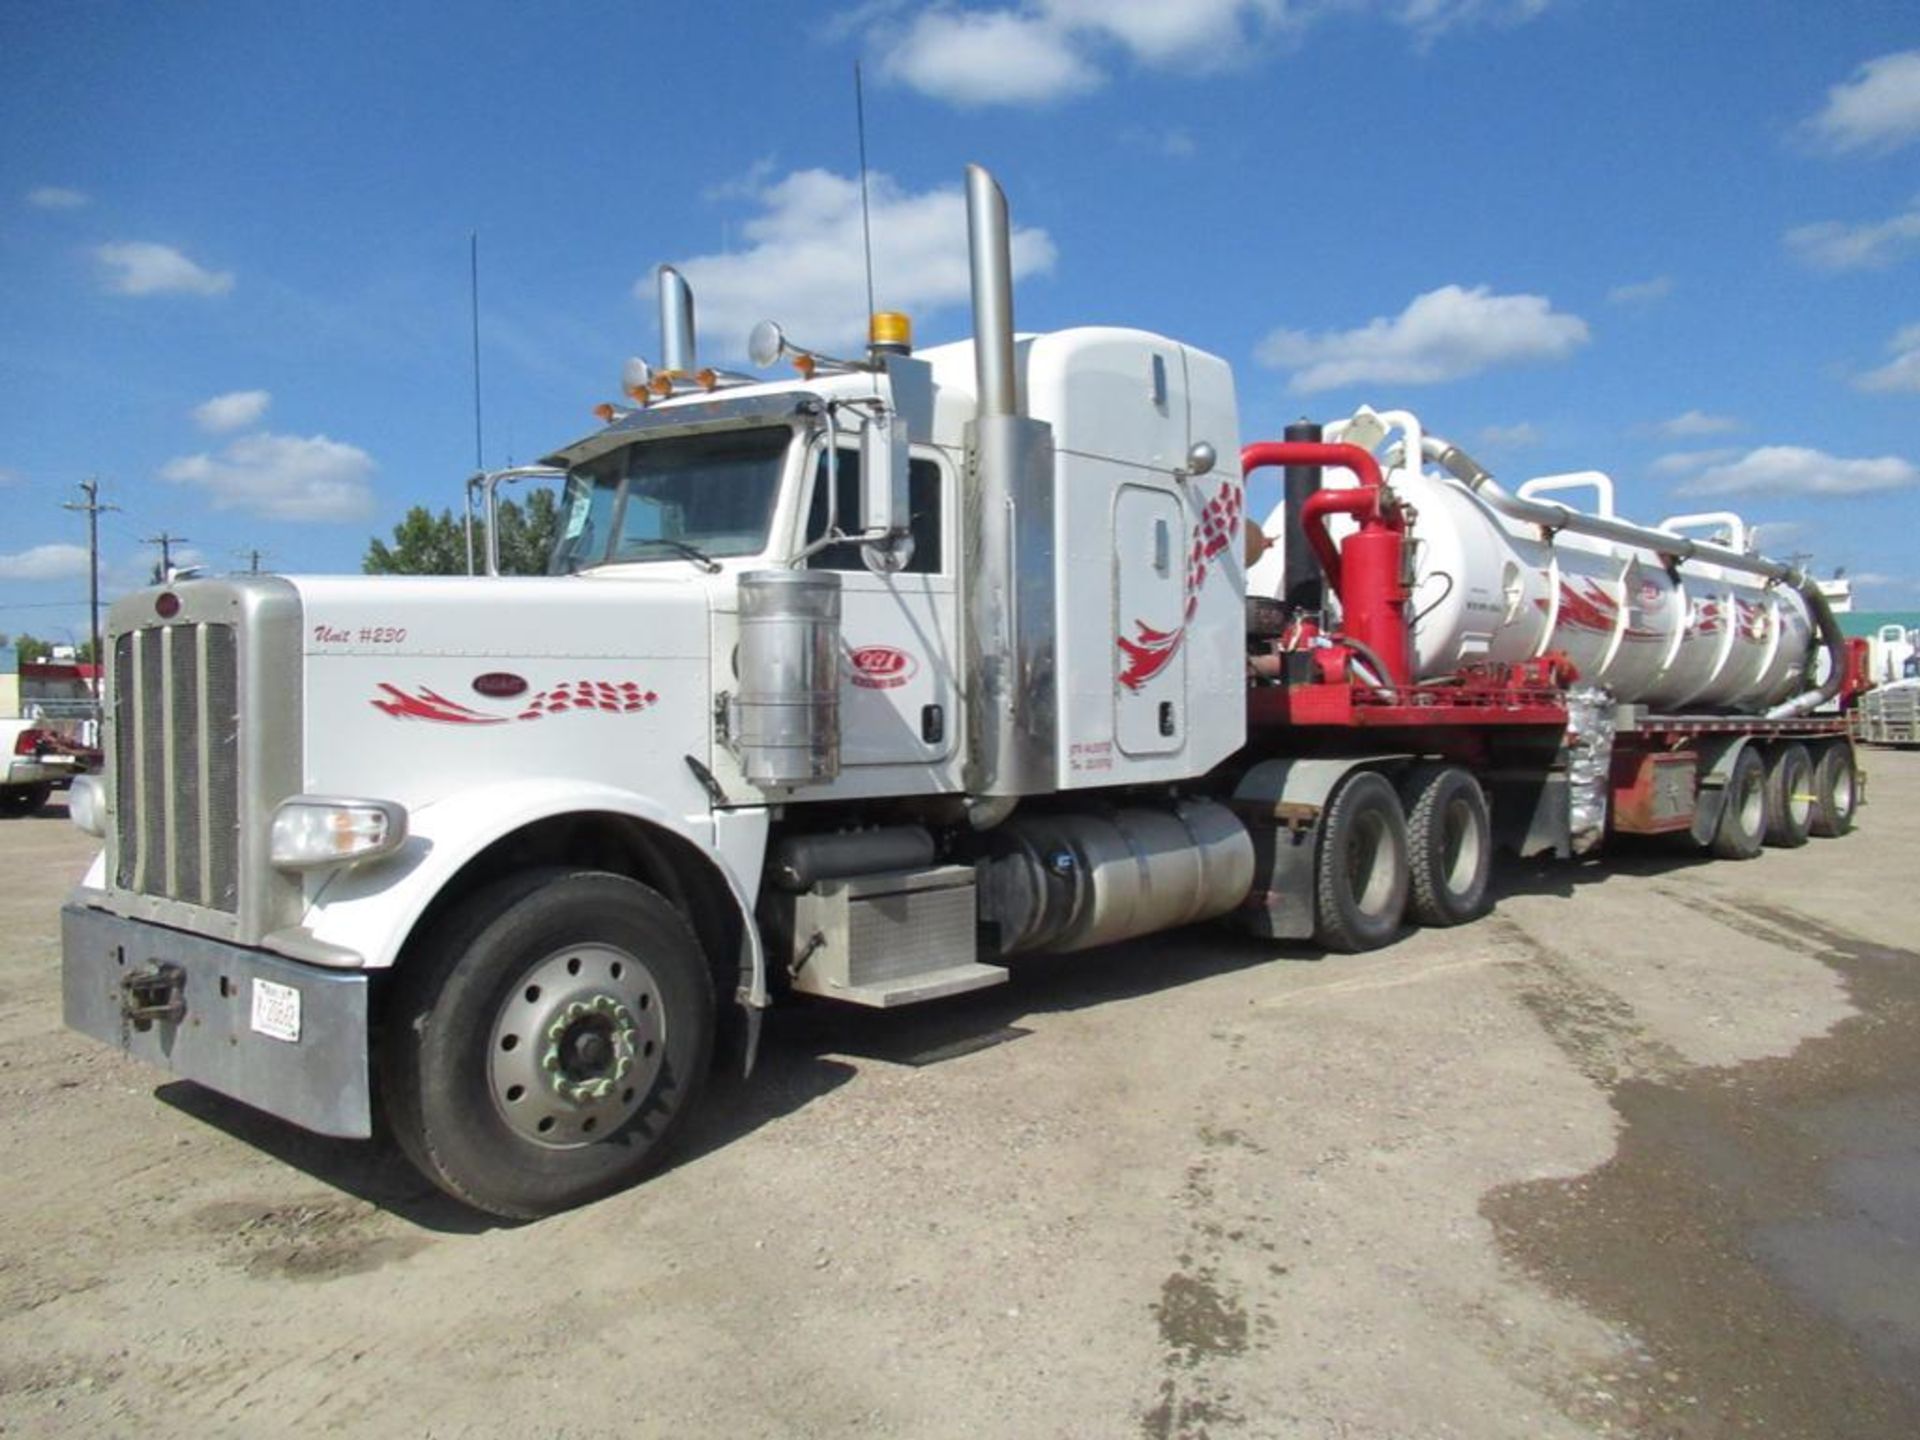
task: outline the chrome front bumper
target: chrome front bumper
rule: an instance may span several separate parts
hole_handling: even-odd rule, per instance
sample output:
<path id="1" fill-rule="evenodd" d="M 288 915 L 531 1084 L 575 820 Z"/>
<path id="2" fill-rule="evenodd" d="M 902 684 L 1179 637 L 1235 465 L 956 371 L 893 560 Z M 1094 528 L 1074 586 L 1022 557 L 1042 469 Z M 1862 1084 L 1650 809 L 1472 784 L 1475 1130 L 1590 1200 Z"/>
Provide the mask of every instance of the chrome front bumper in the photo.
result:
<path id="1" fill-rule="evenodd" d="M 62 911 L 64 1018 L 68 1026 L 171 1073 L 321 1134 L 364 1139 L 371 1134 L 367 977 L 360 973 L 329 971 L 216 940 L 122 917 L 72 903 Z"/>

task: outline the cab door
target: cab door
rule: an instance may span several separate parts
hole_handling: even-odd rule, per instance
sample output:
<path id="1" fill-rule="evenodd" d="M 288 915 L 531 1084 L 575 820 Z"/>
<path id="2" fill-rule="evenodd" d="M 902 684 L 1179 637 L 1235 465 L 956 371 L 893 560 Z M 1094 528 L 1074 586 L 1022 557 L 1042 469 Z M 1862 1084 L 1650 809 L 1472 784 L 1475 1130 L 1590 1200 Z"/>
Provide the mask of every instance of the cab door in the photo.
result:
<path id="1" fill-rule="evenodd" d="M 941 764 L 955 753 L 959 720 L 957 559 L 958 537 L 953 523 L 956 476 L 938 451 L 913 452 L 909 467 L 909 508 L 912 551 L 902 570 L 879 575 L 866 566 L 858 543 L 832 544 L 809 558 L 807 568 L 836 570 L 842 579 L 841 758 L 843 772 L 890 766 Z M 844 447 L 837 454 L 837 518 L 843 529 L 859 515 L 860 453 Z M 824 454 L 816 460 L 805 531 L 808 544 L 827 532 L 827 469 Z"/>

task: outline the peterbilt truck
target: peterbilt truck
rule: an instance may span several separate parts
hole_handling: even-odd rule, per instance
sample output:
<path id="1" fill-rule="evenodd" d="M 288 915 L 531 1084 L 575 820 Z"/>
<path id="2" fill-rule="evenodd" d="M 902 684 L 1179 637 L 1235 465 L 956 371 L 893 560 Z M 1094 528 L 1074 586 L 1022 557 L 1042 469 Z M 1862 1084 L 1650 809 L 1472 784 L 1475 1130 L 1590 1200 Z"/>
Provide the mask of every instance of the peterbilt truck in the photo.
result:
<path id="1" fill-rule="evenodd" d="M 1735 859 L 1850 827 L 1859 784 L 1843 718 L 1820 709 L 1858 688 L 1857 669 L 1815 585 L 1753 552 L 1739 518 L 1721 513 L 1641 527 L 1616 515 L 1604 474 L 1540 477 L 1512 492 L 1408 411 L 1372 410 L 1243 445 L 1229 365 L 1190 344 L 1130 329 L 1015 333 L 1005 197 L 977 166 L 967 176 L 974 338 L 915 354 L 903 319 L 877 315 L 866 354 L 836 361 L 761 326 L 749 348 L 776 380 L 701 367 L 685 281 L 662 271 L 662 366 L 630 362 L 601 427 L 546 460 L 565 492 L 548 577 L 190 579 L 128 595 L 109 612 L 105 775 L 74 787 L 73 816 L 105 849 L 62 913 L 67 1022 L 124 1051 L 314 1132 L 365 1138 L 382 1125 L 435 1184 L 485 1212 L 534 1217 L 623 1188 L 657 1165 L 694 1107 L 724 1032 L 750 1071 L 764 1013 L 787 995 L 876 1008 L 922 1003 L 1005 982 L 1021 955 L 1083 950 L 1202 921 L 1349 952 L 1483 913 L 1494 853 L 1577 855 L 1618 834 L 1664 834 Z M 1261 527 L 1245 521 L 1247 476 L 1281 466 L 1286 498 Z M 482 477 L 486 507 L 516 471 Z"/>

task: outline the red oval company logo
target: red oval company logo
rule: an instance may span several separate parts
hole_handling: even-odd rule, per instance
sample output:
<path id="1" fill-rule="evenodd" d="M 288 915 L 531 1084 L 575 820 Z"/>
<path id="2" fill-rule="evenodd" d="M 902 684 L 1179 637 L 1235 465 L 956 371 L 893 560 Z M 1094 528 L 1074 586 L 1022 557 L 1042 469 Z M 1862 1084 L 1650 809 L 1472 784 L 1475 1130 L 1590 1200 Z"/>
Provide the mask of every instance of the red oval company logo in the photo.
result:
<path id="1" fill-rule="evenodd" d="M 905 684 L 917 671 L 917 662 L 909 653 L 887 646 L 864 646 L 851 652 L 851 680 L 857 686 L 874 689 L 895 688 Z"/>
<path id="2" fill-rule="evenodd" d="M 472 687 L 478 694 L 492 698 L 512 698 L 524 694 L 529 687 L 527 680 L 518 675 L 507 672 L 490 672 L 477 676 L 472 683 Z"/>

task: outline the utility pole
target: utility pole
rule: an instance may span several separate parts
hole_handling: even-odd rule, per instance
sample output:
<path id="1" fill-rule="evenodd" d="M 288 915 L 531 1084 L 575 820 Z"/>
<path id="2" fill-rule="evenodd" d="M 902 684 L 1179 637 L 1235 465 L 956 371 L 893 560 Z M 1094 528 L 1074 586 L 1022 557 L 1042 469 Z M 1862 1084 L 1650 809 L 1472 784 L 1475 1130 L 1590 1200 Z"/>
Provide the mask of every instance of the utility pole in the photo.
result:
<path id="1" fill-rule="evenodd" d="M 97 529 L 98 514 L 104 511 L 117 511 L 122 507 L 98 502 L 98 477 L 94 476 L 77 484 L 87 497 L 85 503 L 65 502 L 62 508 L 87 514 L 88 523 L 90 580 L 90 624 L 92 663 L 97 667 L 102 666 L 99 608 L 99 574 Z M 96 667 L 96 675 L 102 672 Z"/>
<path id="2" fill-rule="evenodd" d="M 152 537 L 143 537 L 140 543 L 155 544 L 161 547 L 161 561 L 155 575 L 154 584 L 165 583 L 172 568 L 171 553 L 172 546 L 187 543 L 189 537 L 177 536 L 163 530 L 159 535 Z"/>
<path id="3" fill-rule="evenodd" d="M 234 551 L 236 558 L 249 559 L 249 573 L 260 574 L 260 560 L 271 553 L 256 547 Z"/>

